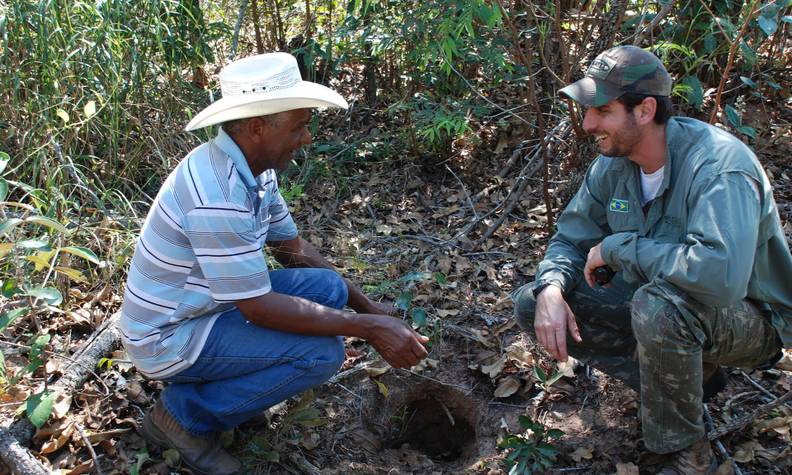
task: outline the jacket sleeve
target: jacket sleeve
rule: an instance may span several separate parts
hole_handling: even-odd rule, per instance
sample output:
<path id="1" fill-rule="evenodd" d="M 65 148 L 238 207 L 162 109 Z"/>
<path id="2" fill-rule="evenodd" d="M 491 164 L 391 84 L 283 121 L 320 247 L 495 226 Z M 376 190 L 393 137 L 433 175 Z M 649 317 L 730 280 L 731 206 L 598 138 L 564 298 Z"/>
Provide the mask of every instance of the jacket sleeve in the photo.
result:
<path id="1" fill-rule="evenodd" d="M 566 296 L 580 281 L 589 249 L 610 233 L 601 192 L 602 186 L 600 182 L 602 171 L 607 165 L 606 158 L 600 157 L 592 163 L 580 188 L 558 220 L 556 233 L 551 240 L 544 258 L 538 266 L 536 280 L 558 284 Z"/>
<path id="2" fill-rule="evenodd" d="M 754 254 L 757 245 L 760 207 L 758 192 L 751 178 L 739 172 L 724 172 L 713 176 L 692 189 L 688 202 L 689 209 L 687 231 L 683 243 L 672 243 L 641 237 L 634 233 L 617 233 L 605 238 L 602 244 L 602 257 L 613 269 L 622 272 L 625 280 L 643 282 L 659 278 L 675 285 L 702 303 L 714 306 L 732 305 L 745 298 L 753 266 Z"/>

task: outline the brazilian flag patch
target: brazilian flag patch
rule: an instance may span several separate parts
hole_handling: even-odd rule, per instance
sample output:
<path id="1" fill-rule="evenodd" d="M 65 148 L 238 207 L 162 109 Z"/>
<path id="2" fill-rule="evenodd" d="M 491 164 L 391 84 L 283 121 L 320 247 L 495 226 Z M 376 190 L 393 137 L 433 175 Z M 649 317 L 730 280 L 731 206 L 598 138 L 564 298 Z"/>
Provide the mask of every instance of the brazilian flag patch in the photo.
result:
<path id="1" fill-rule="evenodd" d="M 629 213 L 629 203 L 627 200 L 615 199 L 615 198 L 610 201 L 609 210 L 614 212 L 625 213 Z"/>

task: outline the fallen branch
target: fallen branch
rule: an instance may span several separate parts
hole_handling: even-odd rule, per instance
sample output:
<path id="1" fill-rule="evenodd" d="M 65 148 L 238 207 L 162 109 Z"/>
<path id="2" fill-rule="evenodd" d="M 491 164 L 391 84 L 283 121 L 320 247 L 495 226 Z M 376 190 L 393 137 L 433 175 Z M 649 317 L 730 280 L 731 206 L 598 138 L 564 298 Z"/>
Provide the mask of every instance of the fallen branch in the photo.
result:
<path id="1" fill-rule="evenodd" d="M 724 445 L 721 441 L 716 439 L 715 441 L 716 449 L 724 460 L 730 461 L 734 471 L 734 475 L 742 475 L 741 471 Z M 707 430 L 712 430 L 714 427 L 714 423 L 709 413 L 708 408 L 706 402 L 703 406 L 704 408 L 703 412 L 705 423 Z"/>
<path id="2" fill-rule="evenodd" d="M 49 385 L 49 389 L 71 397 L 72 393 L 88 379 L 100 358 L 112 351 L 121 339 L 116 326 L 120 314 L 115 314 L 97 328 L 80 351 L 71 360 L 70 364 L 65 367 L 61 377 Z M 16 469 L 15 467 L 30 466 L 30 460 L 36 460 L 23 445 L 29 443 L 35 431 L 35 427 L 27 418 L 23 418 L 10 425 L 10 427 L 0 429 L 0 460 L 15 473 L 35 474 L 40 473 L 50 473 L 46 469 L 42 472 L 35 471 L 35 467 L 31 466 L 30 470 L 26 469 Z"/>
<path id="3" fill-rule="evenodd" d="M 754 420 L 758 419 L 792 398 L 792 389 L 782 396 L 770 402 L 759 407 L 748 415 L 736 419 L 715 430 L 709 432 L 708 435 L 709 440 L 712 441 L 730 433 L 741 429 L 749 424 Z"/>
<path id="4" fill-rule="evenodd" d="M 660 10 L 657 14 L 651 21 L 648 26 L 639 31 L 636 35 L 633 45 L 638 46 L 640 45 L 647 33 L 652 33 L 663 18 L 670 12 L 673 7 L 674 3 L 673 1 L 669 1 L 664 5 L 662 6 Z"/>

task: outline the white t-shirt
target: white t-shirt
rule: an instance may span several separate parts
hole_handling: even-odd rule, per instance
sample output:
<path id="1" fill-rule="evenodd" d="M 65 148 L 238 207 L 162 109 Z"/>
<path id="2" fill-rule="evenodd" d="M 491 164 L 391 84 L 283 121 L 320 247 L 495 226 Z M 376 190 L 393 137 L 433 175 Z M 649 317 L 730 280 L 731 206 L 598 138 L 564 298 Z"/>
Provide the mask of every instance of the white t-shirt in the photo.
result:
<path id="1" fill-rule="evenodd" d="M 641 168 L 640 173 L 640 177 L 642 193 L 642 200 L 641 205 L 643 206 L 655 198 L 663 181 L 664 175 L 664 166 L 654 172 L 647 175 Z"/>

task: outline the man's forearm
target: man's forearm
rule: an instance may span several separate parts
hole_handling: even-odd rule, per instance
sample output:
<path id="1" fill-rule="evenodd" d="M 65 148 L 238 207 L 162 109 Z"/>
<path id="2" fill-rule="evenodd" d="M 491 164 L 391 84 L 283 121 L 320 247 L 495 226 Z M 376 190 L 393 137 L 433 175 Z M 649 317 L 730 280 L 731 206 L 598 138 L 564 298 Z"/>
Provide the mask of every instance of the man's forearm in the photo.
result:
<path id="1" fill-rule="evenodd" d="M 292 240 L 273 243 L 271 249 L 273 255 L 277 261 L 286 267 L 303 267 L 324 268 L 336 270 L 334 266 L 322 256 L 314 246 L 300 237 L 298 237 Z M 344 279 L 347 286 L 349 298 L 348 305 L 357 312 L 366 312 L 370 311 L 368 305 L 370 301 L 365 295 L 360 288 L 348 279 Z"/>
<path id="2" fill-rule="evenodd" d="M 366 340 L 376 328 L 376 320 L 369 318 L 362 318 L 357 314 L 345 312 L 321 305 L 299 297 L 291 296 L 273 292 L 261 296 L 237 302 L 237 306 L 245 318 L 256 325 L 286 332 L 309 335 L 355 336 Z"/>

